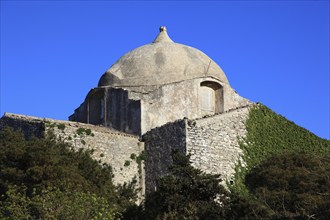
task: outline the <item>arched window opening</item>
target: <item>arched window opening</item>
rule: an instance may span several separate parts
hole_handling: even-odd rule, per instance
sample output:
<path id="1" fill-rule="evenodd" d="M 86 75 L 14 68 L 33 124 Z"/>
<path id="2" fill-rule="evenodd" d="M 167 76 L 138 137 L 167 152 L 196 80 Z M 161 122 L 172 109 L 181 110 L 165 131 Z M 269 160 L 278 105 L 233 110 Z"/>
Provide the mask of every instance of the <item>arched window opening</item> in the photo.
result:
<path id="1" fill-rule="evenodd" d="M 200 105 L 202 112 L 216 113 L 215 112 L 215 91 L 211 88 L 206 86 L 202 86 L 200 92 Z"/>
<path id="2" fill-rule="evenodd" d="M 105 110 L 104 96 L 104 92 L 101 88 L 101 90 L 97 90 L 95 89 L 90 92 L 87 98 L 87 102 L 88 104 L 87 108 L 88 122 L 86 123 L 97 125 L 104 124 Z"/>
<path id="3" fill-rule="evenodd" d="M 222 86 L 219 84 L 215 82 L 209 81 L 203 81 L 205 82 L 201 82 L 199 92 L 200 108 L 202 115 L 208 115 L 223 112 L 223 93 Z"/>

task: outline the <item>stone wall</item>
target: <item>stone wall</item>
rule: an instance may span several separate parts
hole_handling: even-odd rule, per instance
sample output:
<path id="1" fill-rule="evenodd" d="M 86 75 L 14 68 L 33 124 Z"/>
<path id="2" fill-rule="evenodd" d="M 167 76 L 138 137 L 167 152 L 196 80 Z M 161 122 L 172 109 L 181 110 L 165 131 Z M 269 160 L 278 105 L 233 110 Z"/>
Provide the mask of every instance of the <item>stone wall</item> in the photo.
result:
<path id="1" fill-rule="evenodd" d="M 109 128 L 82 123 L 39 118 L 10 114 L 6 114 L 0 120 L 0 127 L 6 124 L 13 127 L 22 129 L 26 136 L 33 135 L 39 137 L 51 130 L 58 138 L 70 143 L 76 149 L 94 149 L 93 158 L 109 164 L 113 167 L 114 177 L 114 182 L 118 184 L 130 181 L 135 177 L 139 183 L 139 185 L 142 189 L 141 196 L 144 196 L 144 189 L 148 192 L 154 191 L 157 186 L 156 182 L 157 178 L 166 174 L 172 162 L 171 153 L 174 148 L 186 154 L 190 153 L 191 157 L 192 165 L 208 173 L 212 173 L 221 174 L 223 179 L 230 181 L 234 173 L 234 167 L 242 152 L 238 143 L 238 139 L 246 135 L 245 121 L 248 117 L 249 109 L 252 105 L 242 107 L 230 110 L 226 112 L 193 120 L 183 119 L 168 123 L 159 127 L 153 128 L 142 136 L 142 143 L 137 136 L 120 132 Z M 145 168 L 137 163 L 135 157 L 141 154 L 145 147 L 146 155 Z"/>
<path id="2" fill-rule="evenodd" d="M 130 134 L 142 135 L 152 129 L 183 118 L 195 119 L 210 114 L 201 109 L 201 103 L 210 102 L 214 102 L 215 111 L 210 111 L 211 114 L 218 113 L 250 104 L 250 101 L 238 95 L 236 91 L 231 88 L 229 84 L 222 82 L 211 77 L 207 77 L 203 76 L 161 85 L 133 86 L 112 87 L 110 86 L 93 88 L 87 95 L 84 102 L 80 107 L 76 109 L 74 114 L 68 117 L 70 121 L 84 122 L 89 124 L 102 125 Z M 211 86 L 215 91 L 215 97 L 211 96 L 202 99 L 203 88 Z"/>
<path id="3" fill-rule="evenodd" d="M 139 166 L 135 159 L 131 159 L 131 157 L 138 156 L 144 149 L 144 144 L 135 136 L 119 132 L 108 128 L 75 122 L 64 121 L 40 118 L 6 113 L 0 120 L 0 125 L 2 126 L 7 125 L 16 128 L 20 128 L 27 136 L 33 134 L 34 136 L 41 137 L 49 131 L 53 131 L 58 138 L 72 144 L 73 147 L 77 150 L 81 148 L 94 150 L 92 157 L 102 163 L 107 163 L 112 166 L 114 175 L 114 184 L 122 184 L 130 181 L 135 177 L 142 189 L 142 194 L 144 194 L 144 176 L 143 167 Z"/>
<path id="4" fill-rule="evenodd" d="M 168 172 L 168 168 L 172 162 L 171 153 L 174 148 L 184 153 L 186 152 L 186 126 L 185 120 L 179 120 L 174 122 L 166 124 L 160 127 L 153 129 L 145 134 L 142 138 L 145 143 L 145 148 L 147 155 L 145 163 L 146 183 L 146 192 L 153 192 L 156 188 L 156 182 L 157 178 L 164 175 Z"/>
<path id="5" fill-rule="evenodd" d="M 230 181 L 234 173 L 234 167 L 238 160 L 242 152 L 239 147 L 238 140 L 239 137 L 244 137 L 246 134 L 245 122 L 248 116 L 249 111 L 249 107 L 246 106 L 213 116 L 194 120 L 187 120 L 187 153 L 191 154 L 192 165 L 208 173 L 221 174 L 223 179 Z"/>
<path id="6" fill-rule="evenodd" d="M 248 116 L 250 106 L 245 106 L 222 113 L 193 120 L 185 119 L 178 120 L 153 129 L 145 134 L 142 138 L 145 144 L 145 148 L 147 153 L 147 158 L 145 162 L 146 182 L 146 193 L 156 190 L 157 185 L 156 180 L 168 172 L 168 167 L 172 164 L 171 156 L 172 149 L 177 149 L 185 154 L 191 154 L 191 161 L 193 166 L 200 169 L 206 173 L 221 174 L 223 180 L 231 181 L 234 173 L 234 169 L 235 165 L 239 159 L 242 152 L 239 146 L 238 139 L 246 135 L 245 122 Z"/>
<path id="7" fill-rule="evenodd" d="M 129 92 L 129 98 L 136 100 L 141 100 L 141 133 L 142 135 L 149 131 L 153 128 L 161 126 L 169 122 L 173 122 L 180 119 L 185 118 L 183 117 L 194 118 L 199 117 L 198 97 L 197 84 L 193 79 L 185 81 L 162 85 L 154 86 L 132 87 L 128 87 L 124 88 Z"/>
<path id="8" fill-rule="evenodd" d="M 0 118 L 0 129 L 1 129 L 6 126 L 12 127 L 16 130 L 21 130 L 23 133 L 26 139 L 30 139 L 31 137 L 35 137 L 40 138 L 44 136 L 45 127 L 42 119 L 34 117 L 29 117 L 28 121 L 26 116 L 7 113 L 6 112 L 2 118 Z"/>
<path id="9" fill-rule="evenodd" d="M 221 87 L 221 95 L 216 96 L 219 107 L 220 106 L 217 112 L 221 112 L 226 111 L 250 104 L 252 103 L 250 101 L 238 95 L 236 91 L 232 89 L 229 85 L 225 84 L 210 77 L 199 77 L 191 79 L 157 86 L 125 87 L 128 92 L 129 99 L 137 100 L 141 100 L 141 134 L 144 134 L 153 128 L 163 126 L 164 124 L 185 118 L 194 119 L 199 118 L 205 115 L 200 108 L 201 99 L 200 95 L 201 91 L 201 83 L 205 82 L 217 84 Z"/>

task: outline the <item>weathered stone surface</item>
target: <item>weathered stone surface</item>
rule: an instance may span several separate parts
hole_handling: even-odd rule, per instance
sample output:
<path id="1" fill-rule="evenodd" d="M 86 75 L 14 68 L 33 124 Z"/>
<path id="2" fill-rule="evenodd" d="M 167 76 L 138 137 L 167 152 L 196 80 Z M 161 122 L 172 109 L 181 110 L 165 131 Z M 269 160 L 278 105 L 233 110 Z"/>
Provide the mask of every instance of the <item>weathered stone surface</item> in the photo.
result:
<path id="1" fill-rule="evenodd" d="M 147 133 L 143 136 L 143 140 L 145 143 L 145 148 L 147 155 L 145 163 L 146 183 L 146 193 L 156 190 L 156 182 L 157 178 L 167 174 L 169 166 L 172 162 L 171 154 L 173 149 L 176 149 L 184 153 L 186 152 L 186 126 L 184 120 L 180 120 L 175 122 L 166 124 L 161 127 L 153 129 Z"/>
<path id="2" fill-rule="evenodd" d="M 234 168 L 239 159 L 242 152 L 239 146 L 238 140 L 246 135 L 245 121 L 247 119 L 250 106 L 246 106 L 219 114 L 194 120 L 184 119 L 180 120 L 155 128 L 143 135 L 143 139 L 148 157 L 146 161 L 146 192 L 154 191 L 156 187 L 156 179 L 166 174 L 171 163 L 171 154 L 172 150 L 176 149 L 186 154 L 190 154 L 192 165 L 208 173 L 221 174 L 223 180 L 230 181 L 234 173 Z"/>
<path id="3" fill-rule="evenodd" d="M 21 130 L 23 133 L 26 139 L 30 139 L 31 137 L 35 137 L 40 138 L 44 136 L 45 127 L 43 122 L 40 118 L 24 116 L 25 115 L 19 115 L 15 114 L 5 113 L 3 117 L 0 120 L 0 129 L 1 129 L 6 126 L 12 127 L 16 130 Z M 28 120 L 26 119 L 29 118 Z"/>
<path id="4" fill-rule="evenodd" d="M 109 127 L 128 133 L 142 135 L 154 128 L 182 118 L 196 119 L 208 114 L 220 113 L 238 107 L 248 105 L 250 101 L 240 96 L 231 87 L 222 69 L 204 53 L 194 48 L 184 45 L 175 43 L 169 38 L 165 27 L 161 27 L 161 31 L 153 43 L 142 46 L 129 52 L 122 57 L 100 78 L 98 87 L 91 89 L 84 101 L 69 118 L 71 120 Z M 207 106 L 215 106 L 210 109 L 202 109 L 202 103 L 207 103 Z"/>
<path id="5" fill-rule="evenodd" d="M 238 143 L 238 137 L 245 137 L 246 131 L 244 124 L 248 116 L 249 108 L 253 103 L 239 95 L 230 85 L 222 69 L 204 53 L 194 48 L 185 45 L 174 43 L 168 35 L 165 27 L 161 27 L 160 32 L 153 43 L 142 46 L 129 52 L 122 57 L 100 78 L 98 87 L 91 89 L 83 102 L 68 119 L 72 121 L 87 123 L 87 124 L 6 114 L 0 121 L 0 126 L 7 124 L 13 127 L 22 129 L 27 137 L 34 136 L 41 137 L 49 130 L 53 130 L 58 138 L 69 142 L 77 149 L 81 148 L 94 149 L 94 158 L 112 165 L 115 176 L 115 183 L 122 183 L 130 180 L 136 176 L 140 182 L 140 186 L 144 189 L 144 178 L 143 167 L 137 165 L 133 158 L 141 153 L 145 145 L 147 155 L 146 166 L 146 190 L 151 191 L 155 190 L 157 178 L 167 173 L 168 167 L 171 163 L 171 153 L 173 149 L 178 149 L 183 152 L 191 154 L 191 160 L 194 166 L 206 172 L 222 174 L 224 179 L 230 180 L 234 172 L 234 167 L 241 153 Z M 141 135 L 144 142 L 138 140 Z M 95 126 L 86 124 L 102 125 Z"/>
<path id="6" fill-rule="evenodd" d="M 238 139 L 246 136 L 245 122 L 248 116 L 250 106 L 246 106 L 210 117 L 187 121 L 187 153 L 190 153 L 192 156 L 191 160 L 194 166 L 209 173 L 217 174 L 221 174 L 223 179 L 231 181 L 234 173 L 234 167 L 240 157 L 242 152 L 239 146 Z"/>
<path id="7" fill-rule="evenodd" d="M 221 174 L 224 180 L 231 180 L 234 173 L 234 166 L 239 159 L 242 152 L 239 147 L 238 140 L 246 135 L 245 122 L 248 116 L 250 105 L 194 120 L 187 119 L 183 119 L 168 123 L 159 127 L 154 128 L 144 134 L 142 138 L 143 142 L 136 136 L 116 131 L 106 127 L 96 126 L 81 123 L 38 118 L 12 114 L 6 114 L 0 121 L 0 125 L 9 125 L 23 130 L 27 136 L 33 134 L 42 135 L 52 130 L 58 138 L 72 144 L 75 149 L 94 149 L 93 158 L 109 164 L 113 167 L 115 183 L 120 184 L 129 181 L 136 177 L 139 182 L 139 185 L 142 189 L 141 196 L 144 196 L 144 189 L 148 192 L 156 190 L 156 179 L 164 175 L 168 172 L 168 168 L 172 162 L 171 156 L 172 150 L 176 149 L 186 154 L 191 154 L 191 161 L 194 166 L 206 172 L 211 173 Z M 133 155 L 137 156 L 145 149 L 146 153 L 145 170 L 142 166 L 138 166 L 135 160 L 131 158 Z"/>
<path id="8" fill-rule="evenodd" d="M 137 48 L 129 52 L 122 57 L 105 72 L 100 79 L 98 86 L 118 86 L 122 87 L 129 86 L 137 86 L 162 85 L 200 77 L 204 77 L 209 76 L 217 79 L 223 83 L 228 85 L 228 81 L 223 71 L 214 61 L 201 51 L 192 47 L 181 44 L 175 43 L 168 37 L 166 30 L 163 29 L 156 38 L 154 42 Z"/>
<path id="9" fill-rule="evenodd" d="M 51 130 L 56 135 L 58 139 L 69 143 L 77 150 L 81 148 L 93 150 L 92 157 L 101 163 L 107 163 L 111 165 L 113 170 L 115 184 L 122 184 L 131 181 L 134 177 L 138 181 L 140 189 L 144 190 L 144 176 L 143 167 L 139 167 L 135 160 L 131 159 L 132 154 L 139 156 L 144 149 L 144 145 L 137 136 L 126 134 L 104 127 L 74 122 L 64 121 L 26 116 L 6 113 L 0 120 L 0 128 L 6 125 L 22 130 L 26 136 L 35 135 L 33 136 L 41 137 Z M 141 193 L 144 194 L 143 190 Z"/>

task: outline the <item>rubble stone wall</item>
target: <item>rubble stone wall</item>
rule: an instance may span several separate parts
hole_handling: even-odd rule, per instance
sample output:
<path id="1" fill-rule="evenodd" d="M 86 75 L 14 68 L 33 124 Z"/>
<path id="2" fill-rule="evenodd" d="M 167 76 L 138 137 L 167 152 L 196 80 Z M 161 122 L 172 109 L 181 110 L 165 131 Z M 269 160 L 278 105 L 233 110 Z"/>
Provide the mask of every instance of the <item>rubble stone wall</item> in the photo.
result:
<path id="1" fill-rule="evenodd" d="M 147 154 L 145 163 L 146 183 L 146 193 L 150 192 L 155 191 L 156 187 L 156 182 L 157 178 L 163 176 L 168 172 L 168 168 L 172 162 L 171 154 L 174 149 L 178 150 L 185 154 L 186 150 L 186 129 L 185 120 L 179 120 L 174 122 L 166 124 L 160 127 L 153 129 L 145 134 L 142 138 L 145 144 L 145 149 Z"/>
<path id="2" fill-rule="evenodd" d="M 249 110 L 252 105 L 250 105 L 230 110 L 226 112 L 197 119 L 191 120 L 184 118 L 152 129 L 142 136 L 142 141 L 136 136 L 114 130 L 110 128 L 74 122 L 38 118 L 12 114 L 6 114 L 0 120 L 0 126 L 7 124 L 13 127 L 22 129 L 25 134 L 37 136 L 43 135 L 49 131 L 53 131 L 57 138 L 70 143 L 77 150 L 81 148 L 94 150 L 93 157 L 103 163 L 107 163 L 111 165 L 113 169 L 115 183 L 120 184 L 130 181 L 134 178 L 139 182 L 139 187 L 142 188 L 141 195 L 155 190 L 157 186 L 156 182 L 158 177 L 165 175 L 172 162 L 171 156 L 172 150 L 176 149 L 185 154 L 191 154 L 192 165 L 208 173 L 221 174 L 223 180 L 231 181 L 235 171 L 234 168 L 242 152 L 239 146 L 239 138 L 245 137 L 246 133 L 245 121 L 248 119 Z M 142 153 L 145 148 L 146 156 L 145 164 L 139 164 L 135 158 Z"/>
<path id="3" fill-rule="evenodd" d="M 139 156 L 144 149 L 144 145 L 137 136 L 122 133 L 108 128 L 75 122 L 64 121 L 40 118 L 6 113 L 0 120 L 0 126 L 3 126 L 7 125 L 16 129 L 21 129 L 26 136 L 33 135 L 39 137 L 41 137 L 51 131 L 56 135 L 58 139 L 69 143 L 77 150 L 81 148 L 93 150 L 92 157 L 101 163 L 107 163 L 111 165 L 113 170 L 115 184 L 122 184 L 131 181 L 134 177 L 138 182 L 140 187 L 144 190 L 144 176 L 143 167 L 139 165 L 134 157 Z"/>
<path id="4" fill-rule="evenodd" d="M 229 181 L 232 179 L 235 165 L 238 161 L 242 152 L 239 146 L 238 139 L 246 136 L 246 131 L 245 122 L 248 117 L 249 107 L 246 106 L 217 115 L 194 120 L 187 120 L 187 153 L 191 153 L 191 160 L 194 166 L 206 172 L 216 174 L 221 174 L 222 178 Z"/>

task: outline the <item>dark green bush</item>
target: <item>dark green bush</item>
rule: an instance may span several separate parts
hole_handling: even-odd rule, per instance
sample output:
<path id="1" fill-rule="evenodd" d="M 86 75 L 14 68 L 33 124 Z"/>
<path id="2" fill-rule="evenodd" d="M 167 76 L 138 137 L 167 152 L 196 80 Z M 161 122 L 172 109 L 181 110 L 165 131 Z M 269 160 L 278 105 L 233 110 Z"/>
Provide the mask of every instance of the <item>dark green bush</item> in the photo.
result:
<path id="1" fill-rule="evenodd" d="M 100 165 L 98 161 L 91 159 L 90 151 L 80 150 L 75 152 L 69 144 L 56 140 L 54 135 L 50 133 L 47 138 L 25 140 L 23 135 L 19 132 L 16 132 L 9 128 L 6 128 L 0 131 L 0 218 L 3 219 L 48 219 L 50 215 L 57 219 L 70 219 L 67 215 L 71 215 L 71 219 L 75 216 L 87 216 L 80 219 L 101 218 L 100 215 L 112 216 L 116 213 L 117 217 L 130 206 L 133 206 L 136 199 L 136 192 L 134 188 L 134 183 L 118 186 L 114 186 L 112 180 L 112 171 L 110 166 L 106 164 Z M 62 209 L 57 213 L 49 213 L 56 208 Z M 109 212 L 101 212 L 105 208 L 109 209 Z M 38 205 L 43 200 L 44 206 Z M 88 200 L 93 198 L 93 202 Z M 81 207 L 76 209 L 73 207 Z"/>
<path id="2" fill-rule="evenodd" d="M 273 212 L 273 218 L 280 219 L 330 219 L 330 155 L 320 156 L 303 153 L 295 152 L 293 153 L 287 153 L 271 156 L 262 162 L 248 173 L 246 177 L 246 184 L 251 193 L 261 202 L 269 207 Z"/>

